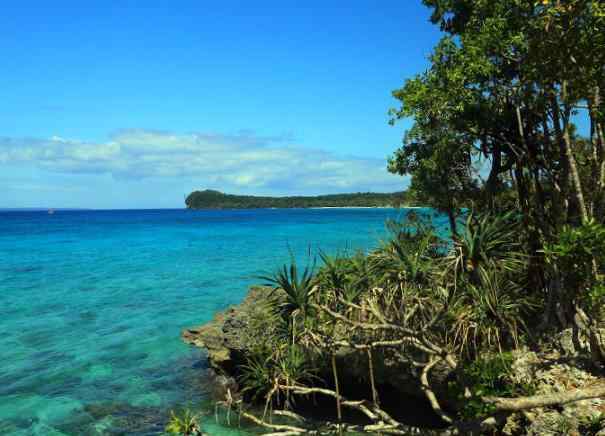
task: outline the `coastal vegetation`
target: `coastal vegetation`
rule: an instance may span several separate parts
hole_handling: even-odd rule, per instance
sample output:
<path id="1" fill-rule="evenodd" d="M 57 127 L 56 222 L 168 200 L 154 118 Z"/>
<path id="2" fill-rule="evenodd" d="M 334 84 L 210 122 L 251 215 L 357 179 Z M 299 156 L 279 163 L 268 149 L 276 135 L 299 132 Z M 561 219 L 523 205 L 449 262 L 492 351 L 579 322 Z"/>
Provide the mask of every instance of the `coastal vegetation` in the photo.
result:
<path id="1" fill-rule="evenodd" d="M 187 208 L 194 209 L 243 209 L 266 208 L 300 208 L 323 207 L 396 207 L 414 205 L 413 200 L 406 192 L 386 193 L 360 193 L 311 196 L 269 197 L 225 194 L 214 190 L 193 191 L 185 200 Z"/>
<path id="2" fill-rule="evenodd" d="M 237 346 L 223 344 L 233 355 L 228 364 L 214 367 L 237 380 L 241 390 L 228 389 L 220 404 L 276 434 L 331 434 L 344 431 L 397 434 L 602 434 L 605 387 L 605 107 L 602 92 L 605 82 L 605 3 L 595 0 L 423 0 L 432 11 L 432 20 L 445 34 L 432 53 L 429 68 L 393 93 L 402 105 L 392 111 L 393 122 L 409 117 L 415 122 L 388 164 L 390 172 L 411 176 L 411 195 L 449 217 L 449 234 L 435 231 L 428 216 L 411 214 L 405 222 L 389 223 L 390 237 L 372 252 L 334 256 L 322 255 L 322 265 L 315 271 L 290 264 L 264 279 L 269 289 L 256 293 L 254 309 L 245 309 L 237 320 Z M 405 413 L 404 394 L 425 402 L 431 418 L 420 430 Z M 312 423 L 304 412 L 314 407 L 334 410 L 318 424 Z M 249 407 L 260 402 L 261 410 Z M 291 418 L 283 424 L 277 418 Z"/>

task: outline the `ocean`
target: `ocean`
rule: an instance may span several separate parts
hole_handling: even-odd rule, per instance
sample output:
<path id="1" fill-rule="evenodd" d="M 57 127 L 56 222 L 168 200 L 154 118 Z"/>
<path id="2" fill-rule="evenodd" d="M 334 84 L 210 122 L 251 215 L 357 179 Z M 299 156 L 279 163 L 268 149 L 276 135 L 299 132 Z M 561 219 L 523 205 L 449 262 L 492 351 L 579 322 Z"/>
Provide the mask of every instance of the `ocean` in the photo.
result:
<path id="1" fill-rule="evenodd" d="M 302 267 L 311 262 L 320 250 L 330 253 L 372 249 L 386 236 L 384 220 L 402 218 L 409 210 L 381 209 L 278 209 L 270 210 L 152 210 L 24 212 L 0 212 L 0 435 L 161 434 L 170 411 L 186 405 L 207 413 L 202 425 L 209 434 L 245 434 L 215 423 L 205 381 L 206 362 L 202 351 L 186 346 L 180 339 L 181 330 L 210 320 L 214 313 L 240 301 L 251 284 L 259 283 L 258 276 L 274 270 L 294 256 Z"/>

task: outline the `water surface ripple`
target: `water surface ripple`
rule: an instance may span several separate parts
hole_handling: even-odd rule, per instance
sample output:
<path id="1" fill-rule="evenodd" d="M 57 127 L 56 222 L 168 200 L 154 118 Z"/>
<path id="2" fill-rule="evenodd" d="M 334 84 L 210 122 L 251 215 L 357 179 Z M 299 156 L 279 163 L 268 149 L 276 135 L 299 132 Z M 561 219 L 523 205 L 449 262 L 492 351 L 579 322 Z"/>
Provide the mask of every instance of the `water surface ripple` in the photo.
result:
<path id="1" fill-rule="evenodd" d="M 30 435 L 93 434 L 161 434 L 168 411 L 177 405 L 202 403 L 206 396 L 203 377 L 205 363 L 201 352 L 185 346 L 179 338 L 181 329 L 210 319 L 215 312 L 240 301 L 257 275 L 275 269 L 293 254 L 303 263 L 308 252 L 372 248 L 385 235 L 384 219 L 397 217 L 403 212 L 390 209 L 285 210 L 188 211 L 184 210 L 110 211 L 57 211 L 53 216 L 45 212 L 0 212 L 0 434 Z M 220 431 L 209 422 L 207 430 L 215 434 Z"/>

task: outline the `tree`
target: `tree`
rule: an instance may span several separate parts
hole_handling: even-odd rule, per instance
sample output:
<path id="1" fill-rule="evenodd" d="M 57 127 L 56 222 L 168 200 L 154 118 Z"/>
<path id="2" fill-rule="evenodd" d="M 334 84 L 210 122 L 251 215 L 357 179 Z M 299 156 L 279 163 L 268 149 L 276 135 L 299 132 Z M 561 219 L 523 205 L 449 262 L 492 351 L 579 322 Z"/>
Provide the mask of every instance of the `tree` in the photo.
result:
<path id="1" fill-rule="evenodd" d="M 393 94 L 401 103 L 401 108 L 392 111 L 393 121 L 411 116 L 415 123 L 404 139 L 404 145 L 390 158 L 389 169 L 393 172 L 412 175 L 412 190 L 449 215 L 453 233 L 457 233 L 455 218 L 463 204 L 490 214 L 513 208 L 523 219 L 519 237 L 530 260 L 531 288 L 546 290 L 548 300 L 563 298 L 555 291 L 561 286 L 544 261 L 543 250 L 546 245 L 557 242 L 565 226 L 574 227 L 594 222 L 600 225 L 605 221 L 605 161 L 603 129 L 605 114 L 602 92 L 605 81 L 605 5 L 599 0 L 423 0 L 433 11 L 431 18 L 446 33 L 430 57 L 430 69 L 409 80 Z M 575 124 L 581 117 L 590 128 L 589 136 L 585 138 L 580 135 Z M 570 309 L 561 322 L 570 324 L 574 317 L 574 307 Z M 593 256 L 592 274 L 597 275 L 602 267 Z M 479 172 L 475 164 L 480 160 L 488 166 Z"/>

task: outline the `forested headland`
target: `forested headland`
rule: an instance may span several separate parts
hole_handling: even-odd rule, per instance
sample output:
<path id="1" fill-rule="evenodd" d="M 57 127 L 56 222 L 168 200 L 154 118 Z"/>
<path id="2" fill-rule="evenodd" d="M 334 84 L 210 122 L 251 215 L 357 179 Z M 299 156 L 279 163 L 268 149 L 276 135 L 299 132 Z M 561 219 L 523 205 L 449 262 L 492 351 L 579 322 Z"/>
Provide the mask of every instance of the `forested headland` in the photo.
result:
<path id="1" fill-rule="evenodd" d="M 393 124 L 405 119 L 414 120 L 400 147 L 388 161 L 388 171 L 411 177 L 411 195 L 449 217 L 450 235 L 438 234 L 428 221 L 390 223 L 391 237 L 373 252 L 323 257 L 317 270 L 290 263 L 261 279 L 269 288 L 250 294 L 252 302 L 202 328 L 186 332 L 189 341 L 212 350 L 211 361 L 217 370 L 234 381 L 217 403 L 275 434 L 333 434 L 347 431 L 382 434 L 418 434 L 597 435 L 605 429 L 605 48 L 605 3 L 599 0 L 424 0 L 443 35 L 431 54 L 429 67 L 392 93 L 400 105 L 391 111 Z M 418 402 L 425 405 L 432 418 L 429 423 L 414 421 L 406 411 Z M 320 426 L 310 424 L 305 413 L 314 408 L 333 411 Z M 222 349 L 209 339 L 218 333 Z"/>
<path id="2" fill-rule="evenodd" d="M 323 207 L 392 207 L 409 206 L 414 204 L 411 198 L 406 192 L 386 193 L 361 193 L 308 196 L 293 196 L 279 197 L 236 195 L 227 194 L 213 190 L 193 191 L 185 200 L 187 208 L 194 209 L 243 209 L 266 208 L 300 208 Z"/>

